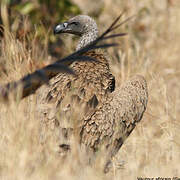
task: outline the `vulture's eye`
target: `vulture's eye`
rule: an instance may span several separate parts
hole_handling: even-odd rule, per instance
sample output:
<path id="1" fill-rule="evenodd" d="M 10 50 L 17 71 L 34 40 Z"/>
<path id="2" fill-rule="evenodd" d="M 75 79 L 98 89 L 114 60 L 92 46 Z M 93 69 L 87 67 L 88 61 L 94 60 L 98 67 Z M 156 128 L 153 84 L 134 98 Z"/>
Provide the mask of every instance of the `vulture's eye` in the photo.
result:
<path id="1" fill-rule="evenodd" d="M 78 25 L 80 23 L 76 22 L 72 22 L 71 24 Z"/>

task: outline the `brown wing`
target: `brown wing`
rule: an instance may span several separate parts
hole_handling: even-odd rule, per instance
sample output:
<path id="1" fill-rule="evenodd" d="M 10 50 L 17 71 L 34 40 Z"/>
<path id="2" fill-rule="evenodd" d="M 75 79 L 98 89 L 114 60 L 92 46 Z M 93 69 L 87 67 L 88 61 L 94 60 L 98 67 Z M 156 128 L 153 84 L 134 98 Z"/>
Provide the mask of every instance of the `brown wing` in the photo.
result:
<path id="1" fill-rule="evenodd" d="M 130 134 L 135 127 L 137 123 L 141 120 L 147 105 L 148 95 L 147 85 L 145 80 L 142 76 L 136 75 L 128 81 L 124 83 L 121 87 L 117 88 L 113 93 L 109 94 L 108 99 L 91 114 L 84 119 L 84 123 L 81 130 L 81 143 L 94 149 L 95 151 L 100 148 L 102 144 L 107 148 L 108 155 L 107 156 L 109 159 L 117 153 L 121 146 Z"/>

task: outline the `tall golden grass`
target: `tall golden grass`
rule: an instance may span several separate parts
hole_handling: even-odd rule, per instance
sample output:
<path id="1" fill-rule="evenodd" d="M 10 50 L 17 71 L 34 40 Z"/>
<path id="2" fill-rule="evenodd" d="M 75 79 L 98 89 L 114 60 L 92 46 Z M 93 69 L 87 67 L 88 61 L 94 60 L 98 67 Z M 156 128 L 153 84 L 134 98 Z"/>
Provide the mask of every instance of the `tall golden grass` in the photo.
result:
<path id="1" fill-rule="evenodd" d="M 149 95 L 149 100 L 147 109 L 142 120 L 135 129 L 113 160 L 113 167 L 110 173 L 106 174 L 102 174 L 103 154 L 99 153 L 94 163 L 89 165 L 85 152 L 76 145 L 76 140 L 72 149 L 73 152 L 67 160 L 59 159 L 55 142 L 55 136 L 51 130 L 45 129 L 37 118 L 37 110 L 36 95 L 32 95 L 22 101 L 13 101 L 10 103 L 0 103 L 0 179 L 6 180 L 33 179 L 43 180 L 50 179 L 135 179 L 138 177 L 161 177 L 165 178 L 180 177 L 180 168 L 179 164 L 180 160 L 180 62 L 180 2 L 177 0 L 166 0 L 132 1 L 106 0 L 104 3 L 103 11 L 97 21 L 102 32 L 123 9 L 127 10 L 124 18 L 133 14 L 137 14 L 136 18 L 122 27 L 121 31 L 128 32 L 128 36 L 120 40 L 120 38 L 113 40 L 120 43 L 120 47 L 108 49 L 108 53 L 111 60 L 111 69 L 116 78 L 118 85 L 129 77 L 138 74 L 144 75 L 148 83 Z M 1 6 L 1 14 L 5 28 L 5 35 L 0 42 L 0 70 L 0 83 L 3 84 L 7 82 L 15 80 L 43 65 L 42 59 L 49 60 L 49 55 L 45 45 L 44 50 L 35 43 L 36 35 L 36 31 L 32 32 L 34 39 L 21 41 L 16 39 L 14 33 L 9 30 L 8 14 L 5 6 Z"/>

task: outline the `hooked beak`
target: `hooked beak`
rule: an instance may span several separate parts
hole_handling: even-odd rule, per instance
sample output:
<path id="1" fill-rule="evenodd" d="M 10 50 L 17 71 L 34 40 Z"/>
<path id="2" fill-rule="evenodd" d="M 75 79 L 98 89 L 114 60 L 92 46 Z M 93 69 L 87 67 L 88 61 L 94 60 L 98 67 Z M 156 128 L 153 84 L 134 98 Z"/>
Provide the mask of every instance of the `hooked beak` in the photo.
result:
<path id="1" fill-rule="evenodd" d="M 68 25 L 68 23 L 66 22 L 64 23 L 62 23 L 55 26 L 54 30 L 54 34 L 66 33 L 70 30 L 67 29 Z"/>

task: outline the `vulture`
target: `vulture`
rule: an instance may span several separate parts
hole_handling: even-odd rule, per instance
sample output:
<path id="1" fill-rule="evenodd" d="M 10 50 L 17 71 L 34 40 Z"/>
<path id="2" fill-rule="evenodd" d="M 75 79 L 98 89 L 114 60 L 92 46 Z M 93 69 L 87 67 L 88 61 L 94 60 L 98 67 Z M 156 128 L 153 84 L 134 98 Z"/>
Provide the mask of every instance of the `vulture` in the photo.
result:
<path id="1" fill-rule="evenodd" d="M 94 61 L 74 61 L 69 67 L 74 71 L 75 75 L 64 73 L 60 73 L 50 80 L 48 86 L 44 86 L 40 91 L 38 99 L 39 101 L 41 118 L 44 123 L 50 125 L 53 130 L 58 128 L 59 144 L 60 152 L 65 152 L 70 150 L 71 148 L 68 143 L 70 138 L 73 134 L 78 132 L 80 144 L 85 146 L 95 152 L 99 150 L 102 146 L 106 148 L 107 156 L 104 171 L 108 172 L 109 168 L 108 168 L 112 158 L 117 152 L 135 127 L 137 123 L 141 120 L 146 109 L 148 96 L 146 80 L 140 75 L 136 75 L 120 86 L 115 88 L 115 78 L 110 71 L 109 62 L 103 52 L 95 50 L 91 50 L 83 54 L 85 56 L 94 59 Z M 90 44 L 98 38 L 98 30 L 96 22 L 90 17 L 86 15 L 78 15 L 63 23 L 56 25 L 54 29 L 54 34 L 58 34 L 67 33 L 79 36 L 79 41 L 76 47 L 76 51 L 79 51 L 89 44 Z M 114 28 L 112 23 L 112 29 Z"/>

